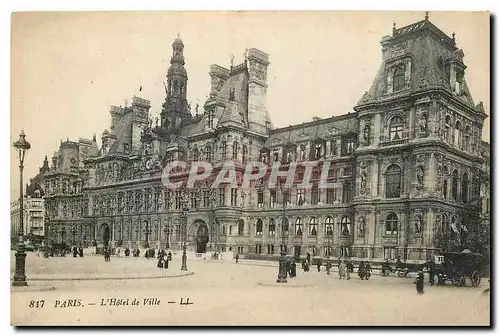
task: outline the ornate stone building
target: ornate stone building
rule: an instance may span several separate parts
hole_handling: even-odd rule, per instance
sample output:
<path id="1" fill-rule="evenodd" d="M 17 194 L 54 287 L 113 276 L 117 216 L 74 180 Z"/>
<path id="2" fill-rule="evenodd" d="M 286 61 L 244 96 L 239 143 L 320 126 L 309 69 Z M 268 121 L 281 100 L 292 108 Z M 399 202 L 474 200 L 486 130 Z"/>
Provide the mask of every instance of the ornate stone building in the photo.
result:
<path id="1" fill-rule="evenodd" d="M 474 104 L 465 79 L 464 52 L 456 46 L 454 37 L 449 37 L 426 19 L 392 31 L 392 36 L 382 37 L 382 62 L 373 84 L 350 113 L 282 128 L 274 128 L 266 108 L 268 55 L 258 49 L 247 49 L 243 63 L 226 68 L 219 65 L 210 66 L 211 86 L 208 100 L 193 113 L 187 101 L 188 78 L 184 62 L 184 44 L 178 37 L 172 45 L 173 52 L 166 78 L 166 96 L 159 119 L 154 124 L 149 115 L 150 101 L 134 96 L 131 106 L 111 107 L 111 127 L 103 132 L 99 149 L 96 140 L 63 143 L 45 180 L 46 198 L 50 224 L 50 239 L 56 241 L 58 232 L 66 232 L 76 225 L 76 241 L 104 243 L 108 241 L 115 246 L 167 245 L 175 249 L 180 248 L 184 228 L 183 203 L 187 198 L 187 244 L 190 251 L 231 251 L 249 255 L 278 255 L 284 241 L 289 254 L 303 255 L 308 251 L 317 256 L 393 259 L 397 256 L 410 260 L 426 260 L 436 251 L 436 231 L 443 230 L 459 233 L 461 229 L 459 213 L 464 204 L 480 197 L 489 198 L 489 191 L 481 193 L 477 179 L 481 172 L 489 168 L 479 151 L 486 148 L 481 136 L 485 114 L 482 103 Z M 209 188 L 211 180 L 227 161 L 233 162 L 239 184 L 247 161 L 259 161 L 287 169 L 291 162 L 297 162 L 294 187 L 267 187 L 268 174 L 245 189 L 222 185 L 216 190 Z M 214 167 L 212 178 L 186 191 L 165 189 L 161 180 L 162 167 L 173 160 L 210 162 Z M 318 183 L 323 165 L 328 165 L 329 188 L 320 188 Z M 188 170 L 178 169 L 171 178 L 173 182 L 186 179 Z M 297 183 L 310 177 L 311 187 L 299 188 Z M 308 161 L 318 164 L 310 173 L 302 164 Z"/>

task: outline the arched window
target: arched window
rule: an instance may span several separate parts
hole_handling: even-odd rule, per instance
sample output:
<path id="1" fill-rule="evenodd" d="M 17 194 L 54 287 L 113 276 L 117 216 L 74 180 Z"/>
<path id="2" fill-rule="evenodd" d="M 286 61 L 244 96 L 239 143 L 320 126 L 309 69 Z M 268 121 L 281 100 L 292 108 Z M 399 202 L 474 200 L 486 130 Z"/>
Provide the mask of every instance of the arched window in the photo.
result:
<path id="1" fill-rule="evenodd" d="M 461 190 L 462 202 L 466 203 L 468 202 L 469 184 L 469 179 L 467 174 L 465 172 L 462 177 L 462 185 Z"/>
<path id="2" fill-rule="evenodd" d="M 445 119 L 445 140 L 446 142 L 450 142 L 451 130 L 451 118 L 448 114 Z"/>
<path id="3" fill-rule="evenodd" d="M 403 136 L 403 120 L 400 116 L 396 116 L 391 119 L 391 120 L 389 124 L 389 137 L 391 141 L 394 141 L 401 140 Z"/>
<path id="4" fill-rule="evenodd" d="M 461 129 L 461 125 L 460 121 L 456 121 L 455 125 L 454 142 L 455 145 L 459 146 L 461 139 L 461 135 L 460 133 Z"/>
<path id="5" fill-rule="evenodd" d="M 385 225 L 386 229 L 386 234 L 390 234 L 394 235 L 397 234 L 398 226 L 398 216 L 394 213 L 389 213 L 386 217 Z"/>
<path id="6" fill-rule="evenodd" d="M 401 170 L 399 166 L 394 164 L 389 166 L 385 174 L 386 198 L 399 198 L 401 195 Z"/>
<path id="7" fill-rule="evenodd" d="M 325 219 L 325 235 L 328 236 L 333 236 L 333 232 L 334 222 L 332 218 L 333 217 L 327 216 Z"/>
<path id="8" fill-rule="evenodd" d="M 35 190 L 34 195 L 35 198 L 40 198 L 40 190 Z"/>
<path id="9" fill-rule="evenodd" d="M 349 235 L 351 231 L 351 221 L 349 217 L 345 216 L 341 218 L 341 234 L 344 235 Z"/>
<path id="10" fill-rule="evenodd" d="M 463 150 L 468 151 L 470 151 L 470 127 L 468 126 L 466 126 L 464 131 L 463 146 Z"/>
<path id="11" fill-rule="evenodd" d="M 243 236 L 244 234 L 244 221 L 241 219 L 239 219 L 238 222 L 238 234 L 239 236 Z"/>
<path id="12" fill-rule="evenodd" d="M 236 141 L 234 141 L 233 144 L 233 151 L 232 156 L 233 160 L 236 160 L 238 158 L 239 148 L 239 143 Z"/>
<path id="13" fill-rule="evenodd" d="M 454 170 L 452 176 L 452 197 L 454 200 L 458 200 L 458 171 L 456 170 Z"/>
<path id="14" fill-rule="evenodd" d="M 268 233 L 270 236 L 274 236 L 275 235 L 276 227 L 274 218 L 272 218 L 269 220 Z"/>
<path id="15" fill-rule="evenodd" d="M 442 217 L 442 224 L 441 233 L 443 237 L 444 238 L 448 236 L 449 232 L 449 221 L 448 216 L 447 214 L 443 214 Z"/>
<path id="16" fill-rule="evenodd" d="M 312 217 L 310 220 L 309 227 L 309 235 L 312 236 L 316 236 L 317 234 L 317 221 L 316 217 Z"/>
<path id="17" fill-rule="evenodd" d="M 227 154 L 227 145 L 225 141 L 222 141 L 220 145 L 220 151 L 221 159 L 225 159 Z"/>
<path id="18" fill-rule="evenodd" d="M 263 224 L 261 219 L 259 219 L 261 218 L 257 219 L 256 226 L 256 235 L 258 236 L 262 235 L 263 231 Z"/>
<path id="19" fill-rule="evenodd" d="M 443 171 L 443 196 L 446 200 L 448 196 L 448 179 L 449 171 L 447 166 L 444 166 Z"/>
<path id="20" fill-rule="evenodd" d="M 242 158 L 244 162 L 247 158 L 248 154 L 248 147 L 245 143 L 242 147 Z"/>
<path id="21" fill-rule="evenodd" d="M 205 147 L 205 151 L 204 156 L 206 161 L 211 162 L 213 158 L 212 155 L 212 148 L 211 144 L 206 144 Z"/>
<path id="22" fill-rule="evenodd" d="M 395 67 L 394 71 L 393 80 L 393 92 L 401 90 L 405 88 L 405 69 L 404 65 L 400 65 L 396 67 Z"/>
<path id="23" fill-rule="evenodd" d="M 450 236 L 451 238 L 455 238 L 458 233 L 459 233 L 457 217 L 455 216 L 453 216 L 451 220 L 451 223 L 450 228 L 451 226 Z"/>
<path id="24" fill-rule="evenodd" d="M 289 223 L 288 218 L 284 217 L 282 220 L 282 233 L 287 234 L 288 234 L 289 230 Z"/>
<path id="25" fill-rule="evenodd" d="M 196 146 L 193 150 L 193 161 L 198 161 L 199 159 L 199 152 Z"/>
<path id="26" fill-rule="evenodd" d="M 303 227 L 302 218 L 298 217 L 295 221 L 295 235 L 300 236 L 302 235 L 303 231 Z"/>

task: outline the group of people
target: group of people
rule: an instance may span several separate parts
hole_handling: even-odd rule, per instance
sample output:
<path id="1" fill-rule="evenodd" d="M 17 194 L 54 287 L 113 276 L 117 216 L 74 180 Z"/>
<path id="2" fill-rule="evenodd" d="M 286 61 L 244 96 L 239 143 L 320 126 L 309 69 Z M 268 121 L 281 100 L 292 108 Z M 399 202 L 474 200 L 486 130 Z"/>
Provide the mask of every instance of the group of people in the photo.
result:
<path id="1" fill-rule="evenodd" d="M 138 248 L 134 248 L 136 249 L 132 250 L 132 256 L 135 257 L 139 257 L 140 255 L 140 250 Z M 125 257 L 129 257 L 131 252 L 131 251 L 127 246 L 124 251 Z M 120 254 L 119 251 L 118 254 Z"/>
<path id="2" fill-rule="evenodd" d="M 73 246 L 72 249 L 73 258 L 79 257 L 83 257 L 83 249 L 84 248 L 80 247 Z"/>
<path id="3" fill-rule="evenodd" d="M 158 251 L 158 258 L 157 267 L 160 268 L 168 269 L 169 265 L 169 263 L 172 259 L 172 254 L 169 250 L 168 255 L 165 251 L 165 250 L 162 249 Z"/>

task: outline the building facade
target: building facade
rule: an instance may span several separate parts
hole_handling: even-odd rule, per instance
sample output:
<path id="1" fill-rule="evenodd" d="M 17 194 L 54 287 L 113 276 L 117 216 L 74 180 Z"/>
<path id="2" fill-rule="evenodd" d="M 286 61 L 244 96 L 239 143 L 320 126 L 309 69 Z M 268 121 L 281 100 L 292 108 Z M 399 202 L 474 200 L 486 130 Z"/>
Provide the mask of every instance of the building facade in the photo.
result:
<path id="1" fill-rule="evenodd" d="M 26 188 L 24 193 L 23 206 L 24 217 L 23 220 L 23 235 L 28 236 L 35 235 L 42 238 L 45 234 L 45 213 L 43 179 L 44 175 L 48 170 L 48 163 L 46 157 L 41 168 L 39 168 L 39 173 L 34 178 L 30 179 L 30 183 L 26 184 Z M 11 203 L 11 238 L 13 242 L 18 240 L 20 229 L 20 205 L 19 198 Z"/>
<path id="2" fill-rule="evenodd" d="M 308 252 L 316 256 L 366 258 L 374 260 L 393 259 L 398 256 L 407 260 L 427 260 L 438 250 L 437 231 L 447 231 L 460 235 L 460 209 L 469 202 L 490 198 L 488 181 L 478 179 L 486 170 L 489 175 L 489 147 L 480 139 L 486 115 L 482 103 L 474 104 L 467 86 L 463 51 L 456 46 L 455 39 L 446 35 L 426 18 L 422 21 L 392 31 L 392 35 L 381 38 L 382 62 L 373 84 L 350 113 L 282 128 L 274 128 L 266 107 L 268 55 L 257 49 L 247 49 L 243 63 L 226 68 L 219 65 L 210 65 L 211 86 L 209 96 L 202 107 L 196 105 L 194 113 L 187 101 L 188 78 L 184 58 L 184 42 L 178 38 L 172 44 L 171 64 L 166 74 L 165 97 L 159 120 L 153 124 L 149 114 L 150 102 L 135 95 L 130 106 L 110 108 L 111 125 L 102 135 L 100 149 L 96 139 L 62 143 L 45 178 L 44 185 L 50 240 L 61 242 L 71 236 L 74 242 L 86 244 L 92 242 L 117 246 L 167 246 L 180 249 L 184 234 L 190 252 L 231 251 L 248 255 L 277 255 L 285 248 L 289 254 L 302 255 Z M 170 190 L 162 184 L 162 168 L 172 161 L 211 162 L 213 174 L 190 189 Z M 293 187 L 267 185 L 272 165 L 288 169 L 296 164 Z M 269 172 L 246 188 L 240 186 L 247 162 L 258 161 L 267 165 Z M 239 188 L 224 183 L 216 189 L 210 187 L 214 178 L 227 162 L 233 162 Z M 172 183 L 186 180 L 189 168 L 175 170 L 171 175 Z M 327 171 L 328 188 L 322 188 L 319 184 L 321 171 Z M 312 184 L 304 188 L 298 184 L 306 178 Z M 309 172 L 306 162 L 314 162 L 315 167 Z"/>

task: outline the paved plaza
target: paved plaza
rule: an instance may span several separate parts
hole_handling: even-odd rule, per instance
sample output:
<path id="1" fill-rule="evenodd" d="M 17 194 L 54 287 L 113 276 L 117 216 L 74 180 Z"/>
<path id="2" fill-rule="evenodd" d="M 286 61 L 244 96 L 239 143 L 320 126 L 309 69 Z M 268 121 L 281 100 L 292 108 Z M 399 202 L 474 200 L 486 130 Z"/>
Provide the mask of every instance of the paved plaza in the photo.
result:
<path id="1" fill-rule="evenodd" d="M 168 270 L 156 269 L 154 260 L 142 258 L 112 258 L 111 263 L 105 263 L 101 256 L 73 257 L 42 259 L 30 253 L 27 258 L 28 282 L 33 286 L 54 285 L 57 289 L 49 291 L 12 291 L 11 320 L 12 324 L 35 325 L 124 325 L 343 325 L 489 325 L 489 297 L 481 293 L 490 285 L 484 280 L 478 288 L 446 286 L 434 287 L 425 286 L 425 295 L 417 295 L 411 278 L 380 277 L 378 269 L 370 280 L 362 281 L 355 277 L 350 280 L 339 280 L 335 271 L 329 277 L 323 269 L 319 274 L 314 267 L 306 274 L 300 269 L 296 278 L 289 280 L 289 285 L 281 286 L 276 285 L 277 264 L 242 260 L 239 265 L 231 261 L 216 261 L 196 259 L 188 259 L 188 272 L 180 272 L 180 256 L 175 256 Z M 47 277 L 52 274 L 78 275 L 82 276 L 94 272 L 102 272 L 107 275 L 142 274 L 142 278 L 116 280 L 58 281 L 30 281 L 30 274 Z M 151 278 L 159 272 L 175 274 L 195 272 L 190 276 L 163 278 Z M 34 299 L 45 300 L 44 308 L 28 308 L 29 302 Z M 128 300 L 129 306 L 111 306 L 112 298 Z M 80 306 L 68 307 L 63 304 L 69 300 L 80 300 Z M 141 305 L 136 306 L 130 305 L 137 298 Z M 149 298 L 155 298 L 160 301 L 155 304 Z"/>

